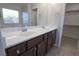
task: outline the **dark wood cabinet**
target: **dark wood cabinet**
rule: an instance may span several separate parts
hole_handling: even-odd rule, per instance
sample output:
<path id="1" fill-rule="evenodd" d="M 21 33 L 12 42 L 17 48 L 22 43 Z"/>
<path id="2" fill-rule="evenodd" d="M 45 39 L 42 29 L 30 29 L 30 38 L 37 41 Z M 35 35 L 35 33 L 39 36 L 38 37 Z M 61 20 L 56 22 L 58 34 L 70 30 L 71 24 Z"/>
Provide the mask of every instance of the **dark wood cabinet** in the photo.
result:
<path id="1" fill-rule="evenodd" d="M 46 54 L 47 50 L 47 40 L 42 41 L 39 45 L 38 43 L 37 50 L 37 56 L 44 56 Z"/>
<path id="2" fill-rule="evenodd" d="M 36 37 L 24 42 L 14 46 L 6 49 L 6 55 L 11 56 L 44 56 L 53 46 L 55 41 L 55 37 L 56 37 L 55 31 L 52 32 L 51 30 L 50 32 L 43 34 L 37 37 Z"/>
<path id="3" fill-rule="evenodd" d="M 31 48 L 26 51 L 22 54 L 20 55 L 23 56 L 36 56 L 36 49 L 38 48 L 34 47 L 32 48 Z"/>
<path id="4" fill-rule="evenodd" d="M 17 56 L 24 52 L 26 49 L 26 42 L 24 42 L 22 43 L 17 45 L 10 48 L 6 49 L 6 52 L 8 56 Z"/>

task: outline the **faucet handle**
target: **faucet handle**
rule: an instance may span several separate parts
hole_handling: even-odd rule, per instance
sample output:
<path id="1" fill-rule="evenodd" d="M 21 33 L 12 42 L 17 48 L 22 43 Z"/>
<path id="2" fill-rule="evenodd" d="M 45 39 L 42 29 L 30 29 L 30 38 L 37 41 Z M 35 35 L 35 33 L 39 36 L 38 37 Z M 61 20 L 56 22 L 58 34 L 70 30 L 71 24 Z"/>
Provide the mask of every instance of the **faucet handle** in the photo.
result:
<path id="1" fill-rule="evenodd" d="M 42 26 L 43 30 L 45 27 L 46 26 Z"/>

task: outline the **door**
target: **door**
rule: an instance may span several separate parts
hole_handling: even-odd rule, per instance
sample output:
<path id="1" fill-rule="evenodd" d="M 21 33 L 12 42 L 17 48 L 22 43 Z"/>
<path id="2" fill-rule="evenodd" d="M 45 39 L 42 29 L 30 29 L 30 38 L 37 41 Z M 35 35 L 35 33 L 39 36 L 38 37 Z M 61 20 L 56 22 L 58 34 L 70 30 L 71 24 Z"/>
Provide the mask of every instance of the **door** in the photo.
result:
<path id="1" fill-rule="evenodd" d="M 33 9 L 32 10 L 32 26 L 37 26 L 37 8 Z"/>
<path id="2" fill-rule="evenodd" d="M 29 21 L 28 17 L 29 19 L 28 12 L 22 12 L 22 14 L 23 24 L 24 26 L 28 26 L 29 25 Z"/>

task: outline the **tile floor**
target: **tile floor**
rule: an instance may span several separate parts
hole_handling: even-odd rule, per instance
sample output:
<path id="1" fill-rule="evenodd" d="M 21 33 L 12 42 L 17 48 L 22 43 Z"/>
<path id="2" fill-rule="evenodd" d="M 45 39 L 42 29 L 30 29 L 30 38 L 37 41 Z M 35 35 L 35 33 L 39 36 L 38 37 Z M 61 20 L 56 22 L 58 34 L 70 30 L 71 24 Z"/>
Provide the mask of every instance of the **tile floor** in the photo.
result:
<path id="1" fill-rule="evenodd" d="M 47 54 L 47 56 L 79 56 L 79 51 L 77 47 L 77 39 L 75 39 L 67 37 L 63 37 L 62 40 L 62 44 L 60 48 L 53 47 Z"/>

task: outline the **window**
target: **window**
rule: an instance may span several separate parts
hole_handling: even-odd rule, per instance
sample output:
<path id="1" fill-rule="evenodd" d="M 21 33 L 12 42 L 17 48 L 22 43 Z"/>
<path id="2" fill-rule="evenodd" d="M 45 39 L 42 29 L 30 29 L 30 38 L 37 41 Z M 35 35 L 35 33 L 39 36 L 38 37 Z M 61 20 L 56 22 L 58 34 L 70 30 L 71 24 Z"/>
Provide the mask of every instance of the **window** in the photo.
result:
<path id="1" fill-rule="evenodd" d="M 28 24 L 28 13 L 26 12 L 22 12 L 23 22 L 23 24 L 27 26 Z"/>
<path id="2" fill-rule="evenodd" d="M 3 13 L 3 17 L 4 23 L 19 23 L 19 15 L 18 11 L 14 10 L 6 9 L 7 8 L 2 8 Z"/>

